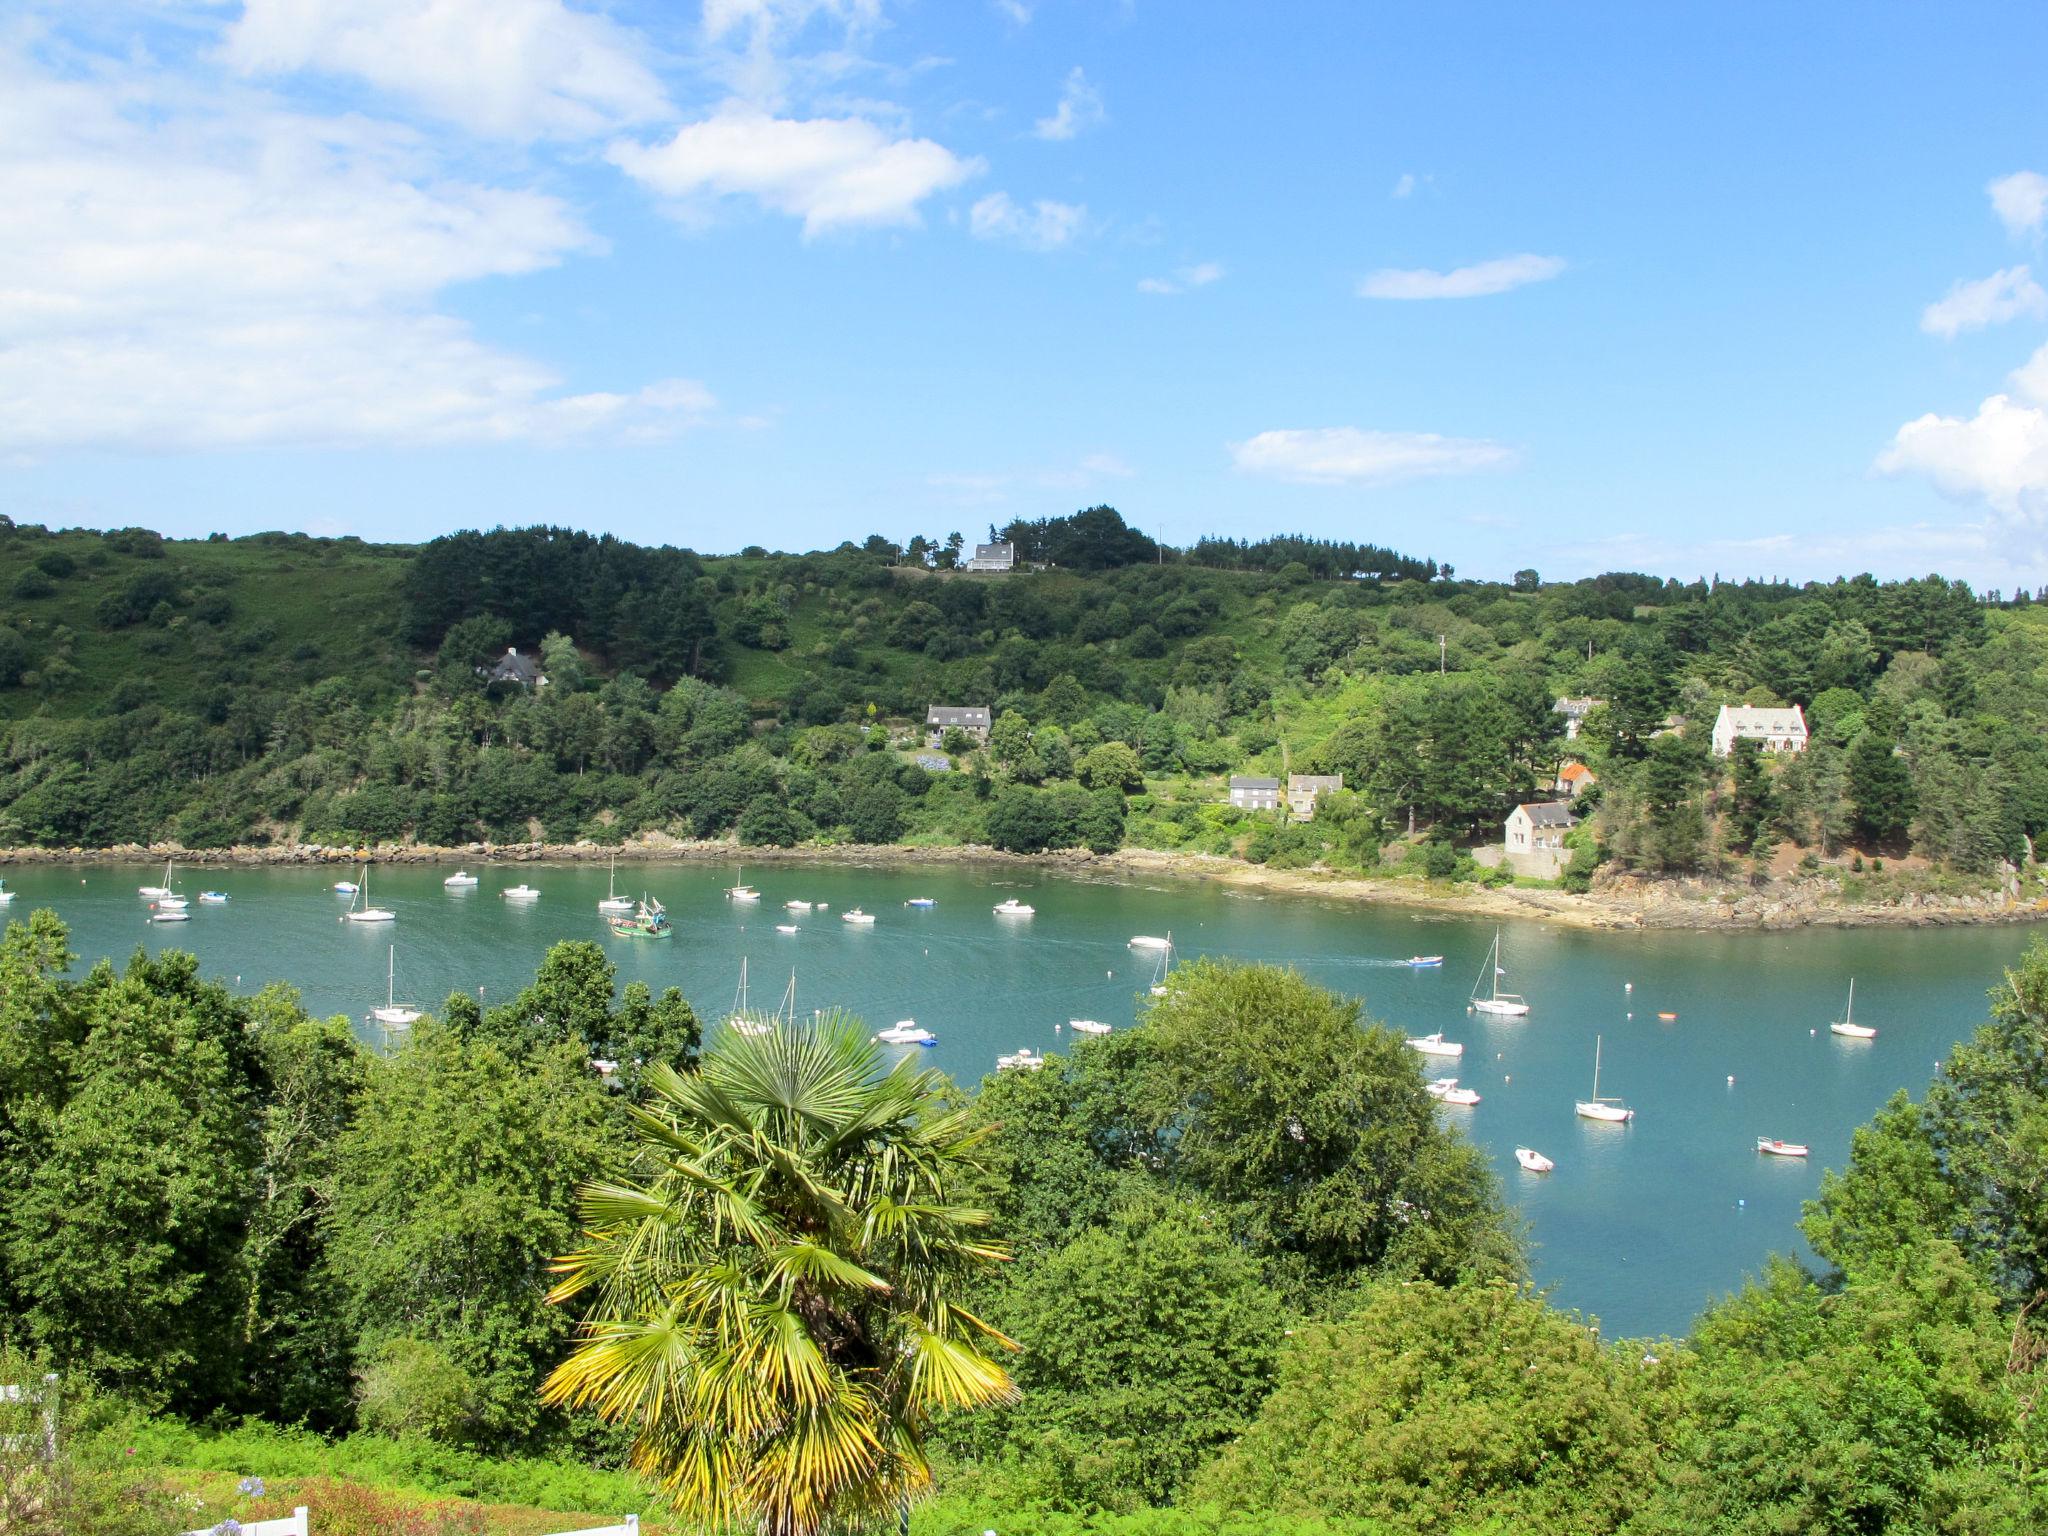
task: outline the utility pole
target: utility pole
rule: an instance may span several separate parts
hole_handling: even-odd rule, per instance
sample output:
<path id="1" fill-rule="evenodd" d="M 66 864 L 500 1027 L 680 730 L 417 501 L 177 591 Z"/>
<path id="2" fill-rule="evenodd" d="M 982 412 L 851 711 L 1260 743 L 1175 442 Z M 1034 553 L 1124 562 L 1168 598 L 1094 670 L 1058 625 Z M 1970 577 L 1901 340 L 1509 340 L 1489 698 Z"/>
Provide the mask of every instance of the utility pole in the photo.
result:
<path id="1" fill-rule="evenodd" d="M 1441 677 L 1445 675 L 1447 652 L 1447 635 L 1440 633 L 1439 637 L 1440 656 L 1439 673 Z"/>

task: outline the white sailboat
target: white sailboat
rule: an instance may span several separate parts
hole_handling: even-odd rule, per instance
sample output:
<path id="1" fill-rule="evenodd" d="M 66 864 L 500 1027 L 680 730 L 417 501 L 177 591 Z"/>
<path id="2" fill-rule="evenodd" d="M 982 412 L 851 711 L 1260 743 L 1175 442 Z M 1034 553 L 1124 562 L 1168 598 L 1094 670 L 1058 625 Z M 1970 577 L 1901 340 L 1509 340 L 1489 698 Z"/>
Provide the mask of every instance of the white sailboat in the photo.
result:
<path id="1" fill-rule="evenodd" d="M 1147 935 L 1135 935 L 1128 942 L 1128 948 L 1159 951 L 1171 948 L 1171 936 L 1162 937 Z"/>
<path id="2" fill-rule="evenodd" d="M 371 1009 L 371 1016 L 374 1021 L 393 1028 L 410 1026 L 422 1016 L 422 1010 L 412 1003 L 398 1004 L 395 998 L 395 944 L 389 950 L 387 965 L 387 1005 Z"/>
<path id="3" fill-rule="evenodd" d="M 1471 1010 L 1483 1014 L 1506 1017 L 1522 1017 L 1530 1013 L 1530 1008 L 1520 995 L 1500 991 L 1500 980 L 1503 970 L 1499 962 L 1501 935 L 1497 928 L 1495 940 L 1489 954 L 1486 969 L 1475 983 L 1470 1004 Z"/>
<path id="4" fill-rule="evenodd" d="M 597 909 L 604 914 L 625 914 L 635 911 L 635 903 L 632 898 L 620 896 L 616 889 L 616 854 L 611 856 L 608 895 L 597 904 Z"/>
<path id="5" fill-rule="evenodd" d="M 15 899 L 15 893 L 7 889 L 4 879 L 0 879 L 0 907 L 10 903 Z"/>
<path id="6" fill-rule="evenodd" d="M 1440 1031 L 1425 1036 L 1408 1038 L 1405 1043 L 1410 1048 L 1425 1056 L 1461 1057 L 1464 1047 L 1461 1043 L 1447 1041 Z"/>
<path id="7" fill-rule="evenodd" d="M 776 1019 L 762 1016 L 750 1009 L 748 1003 L 748 960 L 743 956 L 739 981 L 733 1008 L 726 1018 L 725 1023 L 740 1034 L 748 1036 L 761 1036 L 772 1032 L 776 1025 Z M 792 991 L 794 984 L 794 973 L 792 973 Z"/>
<path id="8" fill-rule="evenodd" d="M 1575 1105 L 1576 1112 L 1581 1118 L 1610 1123 L 1626 1123 L 1632 1120 L 1634 1111 L 1621 1105 L 1619 1099 L 1611 1097 L 1604 1098 L 1598 1093 L 1602 1037 L 1596 1036 L 1596 1053 L 1592 1097 L 1586 1101 L 1578 1101 Z"/>
<path id="9" fill-rule="evenodd" d="M 362 879 L 348 910 L 343 915 L 343 921 L 360 924 L 394 922 L 396 915 L 394 911 L 376 907 L 370 904 L 368 886 L 368 867 L 366 863 L 363 870 Z"/>
<path id="10" fill-rule="evenodd" d="M 1172 963 L 1172 951 L 1170 931 L 1167 946 L 1159 951 L 1159 961 L 1149 987 L 1150 996 L 1158 997 L 1166 995 L 1168 989 L 1166 984 Z"/>
<path id="11" fill-rule="evenodd" d="M 1862 1039 L 1874 1038 L 1877 1033 L 1875 1028 L 1853 1023 L 1854 981 L 1852 977 L 1849 985 L 1848 1002 L 1844 1019 L 1830 1023 L 1831 1033 L 1847 1038 Z"/>
<path id="12" fill-rule="evenodd" d="M 172 883 L 172 861 L 167 860 L 162 885 L 147 885 L 138 887 L 138 895 L 144 898 L 153 899 L 168 897 L 173 894 Z"/>
<path id="13" fill-rule="evenodd" d="M 742 865 L 739 871 L 740 879 L 734 886 L 726 888 L 723 893 L 728 900 L 747 903 L 758 902 L 761 898 L 760 892 L 743 881 L 744 870 Z"/>

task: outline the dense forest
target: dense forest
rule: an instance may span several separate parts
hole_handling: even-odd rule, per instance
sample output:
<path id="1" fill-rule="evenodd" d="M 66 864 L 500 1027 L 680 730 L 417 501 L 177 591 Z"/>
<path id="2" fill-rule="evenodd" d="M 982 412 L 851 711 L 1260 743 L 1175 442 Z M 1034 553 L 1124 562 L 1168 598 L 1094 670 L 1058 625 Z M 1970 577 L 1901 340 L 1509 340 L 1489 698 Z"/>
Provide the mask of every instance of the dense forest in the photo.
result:
<path id="1" fill-rule="evenodd" d="M 1940 579 L 1741 585 L 1617 574 L 1560 584 L 1524 569 L 1508 585 L 1457 580 L 1450 568 L 1378 547 L 1288 538 L 1164 548 L 1101 507 L 1003 529 L 1027 563 L 1000 575 L 959 570 L 960 539 L 871 537 L 828 552 L 707 557 L 554 528 L 457 533 L 414 548 L 280 534 L 176 543 L 142 530 L 58 531 L 0 521 L 0 845 L 565 842 L 665 836 L 765 844 L 985 844 L 1014 851 L 1132 844 L 1407 877 L 1509 880 L 1468 857 L 1518 801 L 1548 797 L 1562 762 L 1585 761 L 1596 785 L 1576 801 L 1569 888 L 1624 872 L 1762 879 L 1801 872 L 1869 885 L 1880 870 L 1964 888 L 2025 864 L 2048 821 L 2048 617 L 2026 592 L 2007 600 Z M 1799 704 L 1813 733 L 1802 755 L 1711 757 L 1705 737 L 1721 704 Z M 1225 805 L 1224 774 L 1343 773 L 1306 826 Z M 929 705 L 991 705 L 992 740 L 923 741 Z M 512 646 L 539 663 L 546 685 L 492 684 L 484 674 Z M 1599 700 L 1571 741 L 1555 700 Z"/>
<path id="2" fill-rule="evenodd" d="M 600 1470 L 633 1461 L 692 1517 L 792 1533 L 889 1528 L 907 1496 L 920 1531 L 1456 1533 L 2023 1533 L 2048 1525 L 2042 1298 L 2048 1288 L 2048 944 L 2037 943 L 1993 992 L 1990 1022 L 1950 1053 L 1924 1097 L 1888 1103 L 1805 1213 L 1816 1268 L 1780 1258 L 1678 1340 L 1615 1340 L 1528 1289 L 1524 1238 L 1483 1155 L 1435 1114 L 1418 1057 L 1357 1007 L 1285 971 L 1202 962 L 1182 968 L 1138 1025 L 963 1094 L 928 1071 L 889 1068 L 852 1020 L 703 1041 L 688 1001 L 616 985 L 596 945 L 556 945 L 525 994 L 486 1012 L 459 994 L 388 1056 L 363 1051 L 342 1021 L 308 1018 L 286 985 L 234 996 L 174 952 L 75 975 L 61 922 L 38 912 L 0 939 L 0 1380 L 53 1369 L 65 1384 L 71 1480 L 54 1489 L 0 1441 L 0 1509 L 16 1531 L 155 1536 L 189 1527 L 136 1446 L 303 1455 L 307 1425 L 353 1465 L 422 1469 L 460 1456 L 474 1485 L 516 1456 Z M 349 1531 L 482 1530 L 363 1520 Z"/>

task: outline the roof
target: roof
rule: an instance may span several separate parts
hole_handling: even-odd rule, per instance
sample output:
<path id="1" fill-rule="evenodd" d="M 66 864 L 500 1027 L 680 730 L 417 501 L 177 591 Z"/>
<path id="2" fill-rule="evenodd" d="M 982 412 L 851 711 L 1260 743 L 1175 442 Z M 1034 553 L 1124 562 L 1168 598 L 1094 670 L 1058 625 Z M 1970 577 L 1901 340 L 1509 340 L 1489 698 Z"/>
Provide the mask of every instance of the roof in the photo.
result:
<path id="1" fill-rule="evenodd" d="M 1570 807 L 1564 802 L 1551 801 L 1518 805 L 1517 810 L 1526 815 L 1533 826 L 1539 828 L 1569 827 L 1571 823 Z"/>
<path id="2" fill-rule="evenodd" d="M 1554 702 L 1553 712 L 1575 717 L 1582 717 L 1605 701 L 1590 696 L 1578 697 L 1561 697 Z"/>
<path id="3" fill-rule="evenodd" d="M 1597 778 L 1585 764 L 1574 762 L 1562 767 L 1557 776 L 1562 783 L 1577 783 L 1583 780 L 1596 782 Z"/>
<path id="4" fill-rule="evenodd" d="M 1308 775 L 1294 774 L 1289 777 L 1289 791 L 1324 790 L 1334 790 L 1343 788 L 1343 778 L 1342 774 L 1330 775 Z"/>
<path id="5" fill-rule="evenodd" d="M 489 678 L 494 681 L 514 681 L 526 685 L 536 682 L 540 676 L 539 667 L 532 657 L 520 655 L 515 648 L 508 648 L 507 652 L 489 670 Z"/>
<path id="6" fill-rule="evenodd" d="M 1278 777 L 1242 776 L 1232 776 L 1229 781 L 1229 787 L 1232 791 L 1243 790 L 1268 790 L 1277 791 L 1281 785 Z"/>
<path id="7" fill-rule="evenodd" d="M 1716 723 L 1716 731 L 1726 724 L 1737 735 L 1803 732 L 1806 728 L 1802 710 L 1798 705 L 1782 708 L 1722 705 Z"/>
<path id="8" fill-rule="evenodd" d="M 1014 559 L 1014 545 L 1010 542 L 989 544 L 976 544 L 973 559 Z"/>
<path id="9" fill-rule="evenodd" d="M 990 726 L 990 709 L 986 706 L 943 706 L 933 705 L 928 708 L 927 724 L 944 728 L 949 727 L 986 728 Z"/>

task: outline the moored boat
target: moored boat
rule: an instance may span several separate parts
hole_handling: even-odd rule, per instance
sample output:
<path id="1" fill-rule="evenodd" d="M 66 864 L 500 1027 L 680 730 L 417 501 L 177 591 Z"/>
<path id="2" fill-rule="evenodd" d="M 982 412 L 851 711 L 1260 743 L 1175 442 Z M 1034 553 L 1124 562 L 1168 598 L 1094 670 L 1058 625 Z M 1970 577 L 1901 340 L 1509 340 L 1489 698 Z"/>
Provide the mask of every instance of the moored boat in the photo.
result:
<path id="1" fill-rule="evenodd" d="M 1520 995 L 1500 991 L 1500 977 L 1505 973 L 1499 959 L 1501 935 L 1497 927 L 1494 943 L 1489 953 L 1487 967 L 1475 984 L 1469 1006 L 1474 1012 L 1501 1017 L 1522 1017 L 1530 1013 L 1530 1007 Z M 1490 982 L 1490 990 L 1483 997 L 1481 993 Z"/>
<path id="2" fill-rule="evenodd" d="M 501 892 L 502 899 L 521 904 L 536 901 L 541 893 L 536 888 L 522 882 Z"/>
<path id="3" fill-rule="evenodd" d="M 620 937 L 667 938 L 673 931 L 661 902 L 644 895 L 630 914 L 612 914 L 607 919 L 612 932 Z"/>
<path id="4" fill-rule="evenodd" d="M 927 897 L 913 897 L 905 900 L 904 905 L 911 908 L 927 909 L 935 907 L 935 899 Z"/>
<path id="5" fill-rule="evenodd" d="M 398 1004 L 395 997 L 395 944 L 388 953 L 387 966 L 387 1005 L 371 1009 L 371 1018 L 376 1022 L 395 1028 L 406 1027 L 416 1022 L 422 1015 L 422 1010 L 412 1003 Z"/>
<path id="6" fill-rule="evenodd" d="M 223 905 L 228 903 L 230 899 L 226 893 L 210 890 L 200 892 L 199 900 L 202 905 Z"/>
<path id="7" fill-rule="evenodd" d="M 906 1019 L 872 1036 L 873 1040 L 879 1043 L 898 1045 L 932 1046 L 936 1044 L 936 1035 L 916 1024 L 915 1020 Z"/>
<path id="8" fill-rule="evenodd" d="M 998 1055 L 997 1064 L 999 1070 L 1040 1070 L 1045 1064 L 1045 1058 L 1029 1047 L 1023 1047 L 1014 1052 Z"/>
<path id="9" fill-rule="evenodd" d="M 1431 1098 L 1445 1104 L 1466 1107 L 1478 1104 L 1482 1097 L 1476 1090 L 1460 1087 L 1455 1077 L 1437 1079 L 1426 1085 L 1425 1090 Z"/>
<path id="10" fill-rule="evenodd" d="M 153 905 L 149 917 L 149 921 L 161 923 L 182 922 L 190 921 L 190 914 L 183 906 L 169 907 L 159 903 Z"/>
<path id="11" fill-rule="evenodd" d="M 842 914 L 842 921 L 855 926 L 872 926 L 876 920 L 874 916 L 866 913 L 861 909 L 857 907 Z"/>
<path id="12" fill-rule="evenodd" d="M 1405 1043 L 1410 1048 L 1426 1056 L 1455 1057 L 1462 1056 L 1463 1044 L 1446 1040 L 1440 1031 L 1425 1036 L 1408 1038 Z"/>
<path id="13" fill-rule="evenodd" d="M 619 895 L 616 890 L 616 855 L 611 856 L 607 897 L 598 902 L 597 908 L 601 914 L 634 914 L 636 904 L 632 898 Z"/>
<path id="14" fill-rule="evenodd" d="M 1165 950 L 1171 947 L 1171 938 L 1140 934 L 1133 936 L 1128 942 L 1127 947 L 1142 950 Z"/>
<path id="15" fill-rule="evenodd" d="M 1399 963 L 1414 969 L 1442 967 L 1445 958 L 1441 955 L 1426 956 L 1418 955 L 1409 958 Z"/>
<path id="16" fill-rule="evenodd" d="M 1862 1039 L 1874 1038 L 1877 1033 L 1875 1028 L 1857 1024 L 1853 1020 L 1854 978 L 1849 983 L 1848 1002 L 1844 1018 L 1829 1025 L 1831 1033 L 1845 1038 Z"/>
<path id="17" fill-rule="evenodd" d="M 1575 1111 L 1582 1118 L 1607 1123 L 1629 1123 L 1635 1111 L 1621 1105 L 1618 1099 L 1599 1095 L 1601 1037 L 1596 1036 L 1596 1054 L 1592 1095 L 1589 1100 L 1576 1102 Z"/>
<path id="18" fill-rule="evenodd" d="M 1035 909 L 1030 905 L 1019 901 L 1015 898 L 1010 898 L 995 905 L 993 909 L 995 915 L 1027 917 L 1034 915 Z"/>
<path id="19" fill-rule="evenodd" d="M 147 885 L 138 887 L 138 895 L 148 899 L 167 897 L 173 894 L 172 879 L 172 861 L 167 860 L 162 885 Z"/>
<path id="20" fill-rule="evenodd" d="M 370 903 L 368 868 L 365 864 L 360 884 L 350 886 L 354 892 L 349 909 L 342 916 L 342 921 L 359 924 L 378 924 L 395 921 L 396 913 L 389 909 L 378 908 Z"/>
<path id="21" fill-rule="evenodd" d="M 479 883 L 478 877 L 471 874 L 464 869 L 457 872 L 444 879 L 444 889 L 466 889 L 476 887 Z"/>
<path id="22" fill-rule="evenodd" d="M 1793 1143 L 1776 1138 L 1758 1137 L 1756 1141 L 1756 1151 L 1762 1154 L 1791 1158 L 1805 1158 L 1809 1156 L 1809 1147 L 1804 1144 Z"/>
<path id="23" fill-rule="evenodd" d="M 1531 1148 L 1517 1147 L 1514 1152 L 1518 1163 L 1525 1171 L 1543 1173 L 1553 1171 L 1555 1166 L 1553 1160 Z"/>
<path id="24" fill-rule="evenodd" d="M 739 870 L 740 880 L 733 886 L 725 888 L 723 894 L 728 900 L 747 903 L 758 902 L 761 898 L 760 892 L 743 881 L 744 872 L 743 867 Z"/>
<path id="25" fill-rule="evenodd" d="M 1112 1032 L 1112 1026 L 1105 1022 L 1088 1019 L 1069 1019 L 1069 1028 L 1078 1033 L 1093 1035 L 1106 1035 Z"/>

